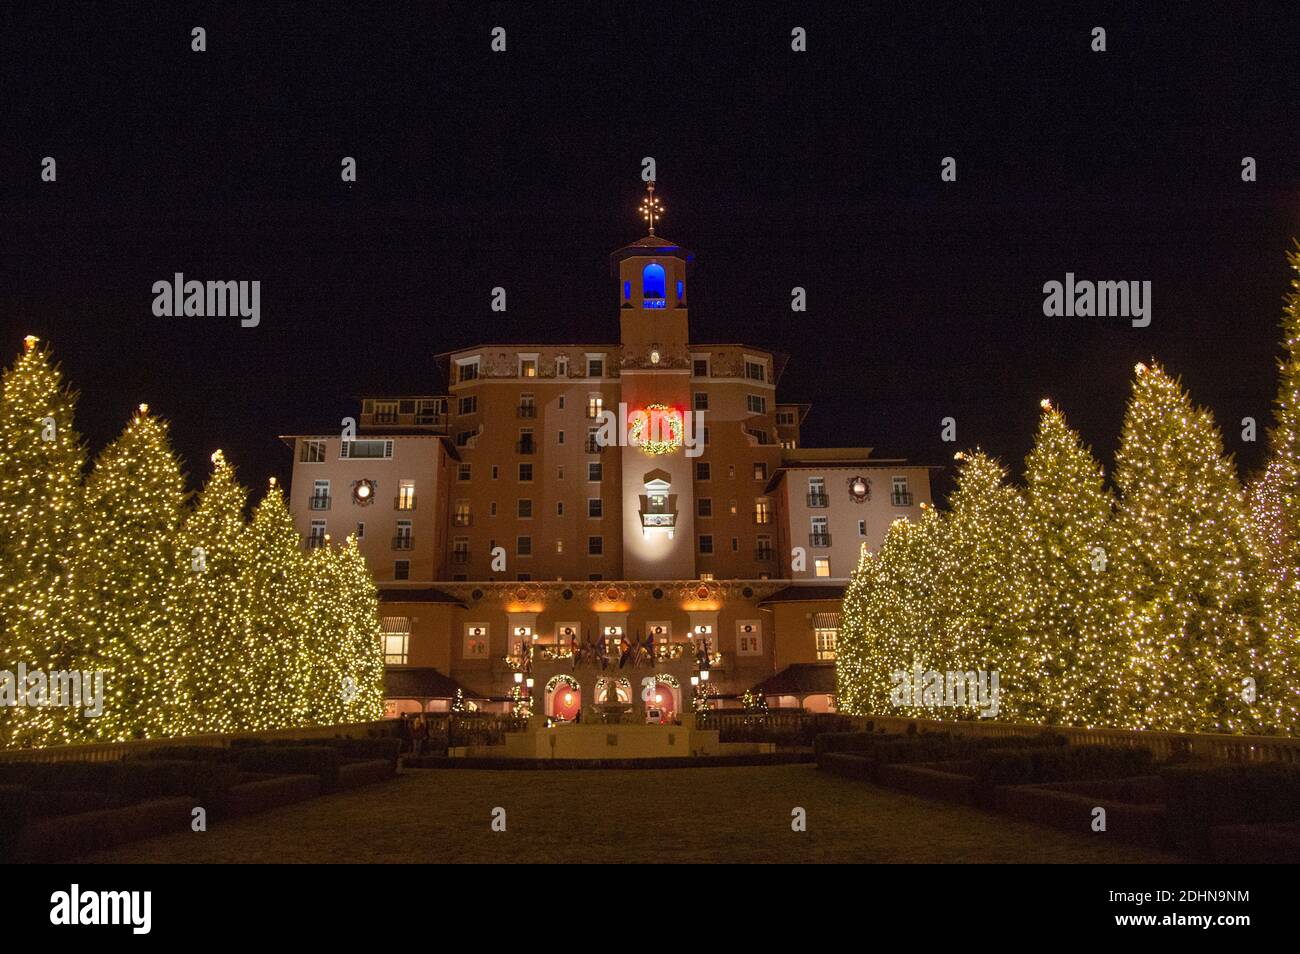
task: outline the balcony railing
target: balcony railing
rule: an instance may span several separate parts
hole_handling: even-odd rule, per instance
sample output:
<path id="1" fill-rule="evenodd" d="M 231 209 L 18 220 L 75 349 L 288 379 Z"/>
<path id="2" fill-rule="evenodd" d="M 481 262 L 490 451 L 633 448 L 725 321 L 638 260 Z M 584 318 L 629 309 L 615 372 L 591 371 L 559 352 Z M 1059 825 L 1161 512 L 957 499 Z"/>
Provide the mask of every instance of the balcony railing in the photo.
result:
<path id="1" fill-rule="evenodd" d="M 392 547 L 395 550 L 411 550 L 413 545 L 413 538 L 409 535 L 400 535 L 393 538 Z"/>
<path id="2" fill-rule="evenodd" d="M 774 548 L 768 547 L 758 547 L 755 551 L 755 559 L 762 562 L 773 561 L 775 558 L 775 552 Z"/>
<path id="3" fill-rule="evenodd" d="M 807 506 L 811 508 L 826 508 L 829 504 L 829 498 L 827 494 L 823 493 L 809 493 L 807 496 Z"/>
<path id="4" fill-rule="evenodd" d="M 517 452 L 521 454 L 535 454 L 536 446 L 532 438 L 518 440 L 516 446 Z"/>
<path id="5" fill-rule="evenodd" d="M 902 491 L 896 491 L 891 494 L 891 500 L 893 505 L 903 507 L 913 505 L 913 496 L 910 492 Z"/>
<path id="6" fill-rule="evenodd" d="M 814 547 L 829 547 L 831 544 L 831 533 L 814 533 L 809 534 L 810 545 Z"/>
<path id="7" fill-rule="evenodd" d="M 472 514 L 468 513 L 457 513 L 453 515 L 453 526 L 458 527 L 468 527 L 472 526 Z"/>
<path id="8" fill-rule="evenodd" d="M 517 407 L 517 417 L 523 419 L 532 419 L 536 417 L 536 406 L 531 404 L 522 404 Z"/>
<path id="9" fill-rule="evenodd" d="M 331 505 L 331 497 L 328 495 L 313 495 L 309 500 L 309 508 L 314 511 L 322 511 L 329 510 Z"/>
<path id="10" fill-rule="evenodd" d="M 470 559 L 470 552 L 467 550 L 452 550 L 452 562 L 456 564 L 467 564 Z"/>
<path id="11" fill-rule="evenodd" d="M 673 528 L 675 525 L 675 514 L 671 513 L 641 513 L 643 527 L 662 527 Z"/>
<path id="12" fill-rule="evenodd" d="M 396 510 L 403 511 L 414 511 L 416 508 L 416 498 L 412 495 L 407 496 L 399 496 L 394 499 L 394 505 Z"/>
<path id="13" fill-rule="evenodd" d="M 594 439 L 588 439 L 585 443 L 585 453 L 592 454 L 598 454 L 603 450 L 603 446 Z"/>
<path id="14" fill-rule="evenodd" d="M 372 422 L 376 425 L 388 425 L 397 424 L 399 420 L 397 412 L 376 412 L 372 418 Z"/>
<path id="15" fill-rule="evenodd" d="M 313 534 L 307 536 L 305 540 L 306 547 L 309 549 L 313 549 L 325 546 L 326 542 L 324 535 L 317 535 Z"/>

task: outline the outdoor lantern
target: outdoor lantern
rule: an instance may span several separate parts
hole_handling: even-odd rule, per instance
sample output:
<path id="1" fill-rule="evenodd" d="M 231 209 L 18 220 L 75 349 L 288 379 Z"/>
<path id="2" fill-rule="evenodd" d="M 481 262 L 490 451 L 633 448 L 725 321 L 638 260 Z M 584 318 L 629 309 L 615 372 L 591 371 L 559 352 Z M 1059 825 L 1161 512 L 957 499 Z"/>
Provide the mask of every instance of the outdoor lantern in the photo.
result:
<path id="1" fill-rule="evenodd" d="M 564 702 L 566 706 L 572 705 L 573 700 L 573 696 L 572 692 L 565 691 L 567 692 L 564 695 Z"/>
<path id="2" fill-rule="evenodd" d="M 699 682 L 699 677 L 694 675 L 690 677 L 690 682 L 693 687 L 698 686 Z"/>
<path id="3" fill-rule="evenodd" d="M 526 687 L 531 690 L 534 686 L 534 680 L 532 677 L 528 677 L 525 681 Z"/>
<path id="4" fill-rule="evenodd" d="M 514 680 L 517 685 L 523 681 L 523 674 L 520 672 L 514 672 Z"/>
<path id="5" fill-rule="evenodd" d="M 707 682 L 709 678 L 709 671 L 706 669 L 702 669 L 700 672 L 699 677 L 702 682 Z"/>

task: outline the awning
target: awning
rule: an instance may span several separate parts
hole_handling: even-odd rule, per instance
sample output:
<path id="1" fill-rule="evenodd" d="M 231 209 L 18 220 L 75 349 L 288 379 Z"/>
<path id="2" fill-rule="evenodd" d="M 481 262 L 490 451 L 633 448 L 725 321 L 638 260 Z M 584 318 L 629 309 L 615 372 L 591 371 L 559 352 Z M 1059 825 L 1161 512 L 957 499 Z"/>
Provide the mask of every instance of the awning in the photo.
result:
<path id="1" fill-rule="evenodd" d="M 838 612 L 822 612 L 813 614 L 813 629 L 820 629 L 839 630 L 841 623 L 841 614 Z"/>

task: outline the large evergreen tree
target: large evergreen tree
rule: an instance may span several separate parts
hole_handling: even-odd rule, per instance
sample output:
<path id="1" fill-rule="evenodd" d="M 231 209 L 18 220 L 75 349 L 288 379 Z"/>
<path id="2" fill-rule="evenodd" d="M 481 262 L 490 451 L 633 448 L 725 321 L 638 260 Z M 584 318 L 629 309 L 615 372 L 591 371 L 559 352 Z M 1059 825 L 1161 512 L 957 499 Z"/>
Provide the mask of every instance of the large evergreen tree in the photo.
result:
<path id="1" fill-rule="evenodd" d="M 1025 637 L 1015 663 L 1016 712 L 1027 721 L 1103 727 L 1119 723 L 1120 684 L 1128 658 L 1111 625 L 1113 612 L 1110 525 L 1114 500 L 1106 489 L 1103 470 L 1060 412 L 1045 399 L 1035 446 L 1025 461 L 1029 531 L 1028 612 L 1025 619 Z"/>
<path id="2" fill-rule="evenodd" d="M 91 518 L 77 562 L 74 614 L 87 657 L 82 669 L 105 671 L 105 709 L 93 734 L 102 740 L 171 735 L 183 725 L 183 713 L 178 708 L 184 634 L 172 617 L 170 602 L 183 569 L 175 549 L 185 501 L 185 481 L 178 461 L 170 448 L 166 423 L 148 414 L 143 404 L 121 435 L 100 454 L 85 484 L 86 509 Z"/>
<path id="3" fill-rule="evenodd" d="M 245 652 L 251 642 L 252 622 L 247 598 L 241 587 L 249 557 L 249 542 L 243 513 L 248 492 L 236 482 L 234 471 L 219 450 L 212 455 L 214 469 L 194 508 L 183 524 L 177 556 L 182 569 L 173 601 L 176 622 L 183 632 L 186 645 L 181 664 L 184 709 L 189 713 L 187 732 L 218 732 L 242 730 L 256 718 L 251 711 L 251 691 L 243 683 L 255 673 Z"/>
<path id="4" fill-rule="evenodd" d="M 1115 480 L 1120 492 L 1112 565 L 1117 593 L 1116 636 L 1130 647 L 1129 710 L 1135 727 L 1181 731 L 1240 732 L 1258 728 L 1262 710 L 1247 699 L 1244 680 L 1255 680 L 1260 699 L 1271 691 L 1263 659 L 1267 640 L 1260 566 L 1250 538 L 1242 490 L 1209 411 L 1194 408 L 1179 384 L 1157 367 L 1138 366 L 1118 453 Z"/>
<path id="5" fill-rule="evenodd" d="M 19 664 L 48 673 L 70 669 L 82 654 L 67 626 L 71 563 L 85 529 L 81 497 L 81 474 L 86 456 L 74 424 L 76 394 L 64 385 L 60 371 L 35 338 L 28 337 L 24 353 L 3 374 L 3 393 L 0 399 L 0 657 L 6 670 L 15 671 Z M 77 738 L 86 730 L 80 709 L 19 705 L 0 708 L 0 745 L 52 744 Z"/>

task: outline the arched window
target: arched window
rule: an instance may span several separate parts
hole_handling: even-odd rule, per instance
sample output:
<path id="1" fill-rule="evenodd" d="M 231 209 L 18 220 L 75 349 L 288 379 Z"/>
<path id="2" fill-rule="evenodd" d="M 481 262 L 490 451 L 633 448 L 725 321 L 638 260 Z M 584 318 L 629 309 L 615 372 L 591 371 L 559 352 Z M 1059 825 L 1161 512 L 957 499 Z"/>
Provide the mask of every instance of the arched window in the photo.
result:
<path id="1" fill-rule="evenodd" d="M 656 263 L 651 263 L 644 268 L 643 275 L 643 306 L 647 308 L 663 308 L 666 304 L 665 290 L 666 284 L 664 267 Z"/>

